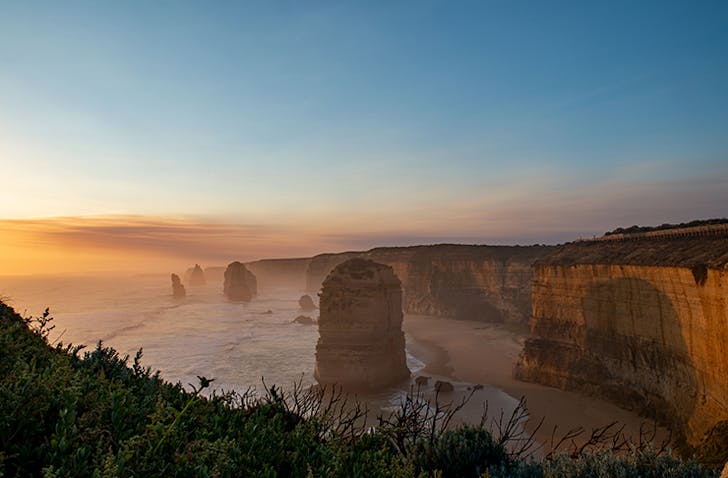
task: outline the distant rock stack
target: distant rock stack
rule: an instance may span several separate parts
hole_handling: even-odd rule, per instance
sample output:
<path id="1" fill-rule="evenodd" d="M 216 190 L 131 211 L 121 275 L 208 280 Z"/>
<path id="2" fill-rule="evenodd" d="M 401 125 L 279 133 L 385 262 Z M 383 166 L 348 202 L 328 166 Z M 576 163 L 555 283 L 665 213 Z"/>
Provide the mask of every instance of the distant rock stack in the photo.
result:
<path id="1" fill-rule="evenodd" d="M 235 301 L 249 301 L 257 295 L 257 280 L 254 274 L 247 269 L 242 263 L 236 261 L 228 265 L 224 275 L 224 295 L 229 299 Z"/>
<path id="2" fill-rule="evenodd" d="M 355 258 L 338 265 L 325 279 L 320 297 L 319 339 L 317 344 L 315 377 L 321 385 L 335 384 L 349 390 L 372 390 L 384 388 L 406 379 L 410 373 L 406 365 L 404 335 L 402 331 L 402 298 L 401 283 L 391 267 L 368 260 Z"/>
<path id="3" fill-rule="evenodd" d="M 200 264 L 195 264 L 190 275 L 189 284 L 191 286 L 202 286 L 206 284 L 205 273 L 204 275 L 203 269 L 198 265 Z"/>
<path id="4" fill-rule="evenodd" d="M 172 290 L 172 294 L 174 298 L 184 298 L 186 295 L 186 291 L 184 285 L 182 284 L 179 276 L 173 273 L 171 274 Z"/>
<path id="5" fill-rule="evenodd" d="M 299 299 L 298 303 L 301 310 L 306 311 L 311 311 L 315 310 L 315 305 L 312 298 L 308 295 L 304 295 Z"/>

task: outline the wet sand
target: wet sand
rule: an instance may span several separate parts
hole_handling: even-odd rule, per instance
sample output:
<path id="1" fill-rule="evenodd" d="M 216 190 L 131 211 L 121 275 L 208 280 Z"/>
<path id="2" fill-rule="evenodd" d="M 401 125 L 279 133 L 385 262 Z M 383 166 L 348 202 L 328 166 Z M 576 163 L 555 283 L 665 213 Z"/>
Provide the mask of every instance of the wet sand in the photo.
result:
<path id="1" fill-rule="evenodd" d="M 557 435 L 580 426 L 589 431 L 616 421 L 625 425 L 625 434 L 638 438 L 641 425 L 652 427 L 652 423 L 636 414 L 599 399 L 540 385 L 516 381 L 512 375 L 513 367 L 522 348 L 526 335 L 502 326 L 476 322 L 424 316 L 406 315 L 403 326 L 407 340 L 408 350 L 428 365 L 419 374 L 444 376 L 458 382 L 487 385 L 501 390 L 516 399 L 524 396 L 530 416 L 527 428 L 533 429 L 543 416 L 545 422 L 534 437 L 548 449 L 554 426 L 558 427 Z M 476 423 L 480 421 L 482 405 L 464 409 L 465 421 Z M 656 440 L 659 444 L 667 435 L 667 431 L 659 427 Z M 496 404 L 490 403 L 491 415 Z"/>

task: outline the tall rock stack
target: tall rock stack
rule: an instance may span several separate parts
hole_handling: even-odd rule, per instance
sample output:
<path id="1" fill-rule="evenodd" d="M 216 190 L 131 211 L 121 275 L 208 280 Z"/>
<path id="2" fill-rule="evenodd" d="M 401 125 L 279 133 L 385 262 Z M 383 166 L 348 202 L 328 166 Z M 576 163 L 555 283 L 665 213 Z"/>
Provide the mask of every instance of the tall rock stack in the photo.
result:
<path id="1" fill-rule="evenodd" d="M 198 265 L 200 264 L 195 264 L 190 275 L 189 282 L 189 286 L 201 286 L 206 284 L 205 273 L 204 275 L 203 269 Z"/>
<path id="2" fill-rule="evenodd" d="M 257 280 L 254 274 L 247 269 L 242 263 L 235 261 L 227 266 L 224 275 L 224 295 L 229 299 L 235 301 L 249 301 L 257 295 Z"/>
<path id="3" fill-rule="evenodd" d="M 172 293 L 174 298 L 185 298 L 186 294 L 185 288 L 177 274 L 172 273 L 171 275 L 172 289 Z"/>
<path id="4" fill-rule="evenodd" d="M 391 267 L 368 260 L 355 258 L 338 265 L 325 279 L 320 297 L 319 339 L 317 344 L 315 377 L 321 385 L 338 385 L 349 390 L 372 390 L 387 387 L 407 378 L 410 373 L 406 365 L 404 335 L 402 331 L 402 298 L 401 283 Z"/>

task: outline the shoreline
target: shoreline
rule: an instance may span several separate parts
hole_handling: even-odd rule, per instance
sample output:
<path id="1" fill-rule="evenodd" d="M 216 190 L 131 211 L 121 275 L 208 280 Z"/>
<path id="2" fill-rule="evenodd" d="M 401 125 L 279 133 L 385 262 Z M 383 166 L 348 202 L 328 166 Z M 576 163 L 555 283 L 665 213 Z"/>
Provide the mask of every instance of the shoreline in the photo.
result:
<path id="1" fill-rule="evenodd" d="M 454 382 L 462 382 L 473 385 L 481 384 L 493 394 L 493 389 L 500 391 L 516 402 L 524 396 L 529 417 L 525 428 L 531 433 L 543 417 L 543 424 L 533 438 L 547 449 L 555 433 L 557 438 L 573 428 L 582 427 L 586 430 L 583 439 L 595 428 L 602 427 L 616 421 L 624 427 L 624 434 L 638 440 L 641 426 L 647 425 L 650 431 L 654 424 L 646 418 L 601 399 L 532 383 L 521 382 L 513 378 L 512 370 L 527 336 L 502 325 L 437 317 L 414 315 L 405 315 L 403 326 L 409 351 L 427 365 L 417 375 L 429 374 L 443 376 Z M 479 423 L 482 415 L 482 406 L 479 402 L 477 407 L 468 406 L 463 409 L 461 422 Z M 666 429 L 658 426 L 654 441 L 658 445 L 670 434 Z M 470 401 L 476 401 L 481 397 L 477 393 Z M 500 412 L 491 406 L 492 411 Z M 474 410 L 481 412 L 474 415 Z"/>

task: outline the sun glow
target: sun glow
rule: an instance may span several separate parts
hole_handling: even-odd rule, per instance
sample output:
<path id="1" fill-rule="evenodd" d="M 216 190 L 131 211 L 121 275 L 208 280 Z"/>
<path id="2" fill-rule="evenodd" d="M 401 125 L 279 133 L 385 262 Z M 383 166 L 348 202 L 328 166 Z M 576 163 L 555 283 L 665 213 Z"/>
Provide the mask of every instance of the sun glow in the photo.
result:
<path id="1" fill-rule="evenodd" d="M 247 260 L 284 255 L 290 252 L 298 252 L 296 243 L 301 238 L 272 227 L 249 225 L 235 225 L 156 217 L 130 216 L 99 216 L 95 217 L 67 217 L 0 221 L 0 258 L 2 265 L 1 274 L 24 274 L 109 271 L 161 271 L 176 270 L 192 262 L 206 262 L 210 264 L 224 264 L 234 259 Z M 301 252 L 316 253 L 315 246 L 305 238 L 300 242 L 307 245 Z"/>

